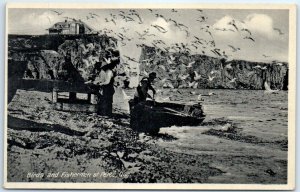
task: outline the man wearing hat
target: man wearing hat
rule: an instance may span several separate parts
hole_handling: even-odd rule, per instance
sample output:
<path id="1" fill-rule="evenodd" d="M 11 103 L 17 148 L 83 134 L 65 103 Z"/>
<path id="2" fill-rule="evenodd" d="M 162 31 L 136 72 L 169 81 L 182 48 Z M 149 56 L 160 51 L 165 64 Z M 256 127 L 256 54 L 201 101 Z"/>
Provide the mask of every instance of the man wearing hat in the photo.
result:
<path id="1" fill-rule="evenodd" d="M 138 86 L 134 95 L 134 101 L 136 104 L 141 102 L 145 102 L 148 96 L 150 99 L 151 97 L 148 93 L 149 88 L 153 93 L 153 98 L 156 93 L 155 89 L 152 86 L 152 84 L 155 78 L 156 78 L 156 74 L 155 72 L 151 72 L 149 75 L 149 77 L 146 77 L 142 78 Z"/>
<path id="2" fill-rule="evenodd" d="M 100 78 L 98 79 L 96 78 L 94 82 L 95 84 L 100 86 L 99 94 L 98 113 L 102 115 L 108 115 L 108 116 L 112 114 L 112 110 L 113 96 L 115 92 L 114 87 L 114 78 L 115 76 L 114 69 L 119 62 L 119 52 L 117 51 L 107 51 L 106 55 L 103 59 L 100 74 L 99 73 Z"/>

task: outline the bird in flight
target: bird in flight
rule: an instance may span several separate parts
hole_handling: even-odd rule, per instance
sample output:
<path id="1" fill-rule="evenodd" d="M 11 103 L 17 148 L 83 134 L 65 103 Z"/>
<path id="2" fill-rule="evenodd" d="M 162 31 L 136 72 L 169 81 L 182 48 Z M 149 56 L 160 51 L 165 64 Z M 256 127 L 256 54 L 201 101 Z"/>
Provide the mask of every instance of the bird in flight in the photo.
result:
<path id="1" fill-rule="evenodd" d="M 193 43 L 190 45 L 192 46 L 196 49 L 198 49 L 198 46 Z"/>
<path id="2" fill-rule="evenodd" d="M 225 31 L 226 31 L 226 28 L 214 28 L 214 30 Z"/>
<path id="3" fill-rule="evenodd" d="M 266 58 L 269 57 L 270 57 L 270 56 L 263 54 L 262 56 Z"/>
<path id="4" fill-rule="evenodd" d="M 195 81 L 196 79 L 196 81 L 200 79 L 201 77 L 201 75 L 196 72 L 198 71 L 194 71 L 194 76 L 195 74 L 194 79 Z"/>
<path id="5" fill-rule="evenodd" d="M 124 18 L 126 22 L 131 21 L 136 21 L 131 17 L 127 16 Z"/>
<path id="6" fill-rule="evenodd" d="M 140 76 L 148 76 L 148 72 L 146 72 L 145 68 L 140 74 Z"/>
<path id="7" fill-rule="evenodd" d="M 92 16 L 95 16 L 100 17 L 100 16 L 94 13 L 90 12 L 89 14 Z"/>
<path id="8" fill-rule="evenodd" d="M 190 32 L 187 30 L 181 30 L 185 32 L 186 37 L 189 37 L 190 36 Z"/>
<path id="9" fill-rule="evenodd" d="M 166 43 L 162 40 L 153 40 L 153 43 L 158 44 L 162 44 L 166 45 Z"/>
<path id="10" fill-rule="evenodd" d="M 216 77 L 212 77 L 208 75 L 208 80 L 210 81 L 214 81 L 212 80 Z"/>
<path id="11" fill-rule="evenodd" d="M 251 35 L 252 35 L 251 31 L 248 29 L 244 28 L 240 30 L 243 31 L 250 33 L 248 34 Z"/>
<path id="12" fill-rule="evenodd" d="M 191 88 L 196 88 L 198 84 L 198 82 L 194 81 L 190 82 L 188 82 L 188 87 Z M 196 86 L 195 87 L 195 85 L 196 85 Z"/>
<path id="13" fill-rule="evenodd" d="M 190 76 L 189 74 L 184 75 L 182 74 L 178 75 L 178 76 L 180 80 L 184 80 Z"/>
<path id="14" fill-rule="evenodd" d="M 168 22 L 173 22 L 176 27 L 178 25 L 177 21 L 173 20 L 174 19 L 169 18 Z"/>
<path id="15" fill-rule="evenodd" d="M 237 51 L 241 49 L 239 48 L 235 48 L 235 47 L 231 45 L 227 45 L 232 49 L 232 52 L 236 52 Z"/>
<path id="16" fill-rule="evenodd" d="M 266 66 L 262 67 L 260 65 L 256 65 L 256 66 L 252 68 L 257 69 L 266 70 L 268 68 Z"/>
<path id="17" fill-rule="evenodd" d="M 135 15 L 139 20 L 139 24 L 142 24 L 143 22 L 142 18 L 140 16 L 137 12 L 132 12 L 128 15 Z"/>
<path id="18" fill-rule="evenodd" d="M 132 9 L 130 9 L 129 12 L 136 12 L 136 10 Z"/>
<path id="19" fill-rule="evenodd" d="M 166 69 L 164 65 L 159 65 L 159 68 L 164 69 L 162 70 L 166 71 Z"/>
<path id="20" fill-rule="evenodd" d="M 229 83 L 235 83 L 236 82 L 236 78 L 234 78 L 230 80 Z"/>
<path id="21" fill-rule="evenodd" d="M 252 38 L 253 37 L 247 36 L 242 39 L 248 39 L 254 42 L 256 41 Z"/>
<path id="22" fill-rule="evenodd" d="M 159 31 L 163 33 L 166 33 L 168 31 L 166 29 L 158 25 L 150 25 L 155 28 Z"/>
<path id="23" fill-rule="evenodd" d="M 210 51 L 212 52 L 216 55 L 218 56 L 222 56 L 220 52 L 219 51 L 221 50 L 216 48 Z"/>
<path id="24" fill-rule="evenodd" d="M 132 58 L 128 56 L 124 55 L 125 58 L 131 61 L 138 63 L 138 61 L 134 58 Z"/>
<path id="25" fill-rule="evenodd" d="M 232 25 L 236 30 L 236 31 L 240 31 L 239 30 L 235 23 L 235 20 L 231 20 L 233 21 L 228 22 L 228 25 Z"/>
<path id="26" fill-rule="evenodd" d="M 198 18 L 197 21 L 202 22 L 204 22 L 209 18 L 205 16 L 200 16 L 199 20 Z"/>
<path id="27" fill-rule="evenodd" d="M 122 41 L 118 41 L 122 43 L 121 44 L 122 47 L 126 45 L 127 44 Z"/>
<path id="28" fill-rule="evenodd" d="M 113 19 L 117 19 L 117 16 L 111 13 L 110 12 L 110 15 Z"/>
<path id="29" fill-rule="evenodd" d="M 112 21 L 116 26 L 116 21 L 113 19 L 111 19 L 111 23 Z"/>
<path id="30" fill-rule="evenodd" d="M 163 19 L 167 22 L 169 21 L 163 16 L 164 15 L 158 14 L 156 12 L 155 16 L 158 18 L 162 18 Z"/>
<path id="31" fill-rule="evenodd" d="M 284 33 L 278 28 L 272 28 L 280 34 L 278 35 L 283 35 Z"/>
<path id="32" fill-rule="evenodd" d="M 121 13 L 118 15 L 122 17 L 122 19 L 123 19 L 127 22 L 132 21 L 136 21 L 131 17 L 129 17 L 129 16 L 122 13 Z"/>
<path id="33" fill-rule="evenodd" d="M 136 31 L 135 31 L 139 36 L 140 38 L 144 36 L 146 34 L 141 34 L 140 32 Z"/>
<path id="34" fill-rule="evenodd" d="M 207 30 L 203 31 L 207 33 L 213 38 L 212 34 L 209 29 L 205 29 Z"/>
<path id="35" fill-rule="evenodd" d="M 194 63 L 195 65 L 195 61 L 191 61 L 193 62 L 188 63 L 187 67 L 189 68 L 193 66 Z"/>
<path id="36" fill-rule="evenodd" d="M 215 41 L 213 40 L 209 41 L 206 43 L 208 44 L 212 47 L 215 47 L 216 45 Z"/>
<path id="37" fill-rule="evenodd" d="M 58 15 L 62 15 L 63 13 L 64 12 L 60 12 L 55 10 L 50 10 L 53 12 L 57 14 Z"/>
<path id="38" fill-rule="evenodd" d="M 183 27 L 187 29 L 189 28 L 185 25 L 181 23 L 179 23 L 177 24 L 180 29 L 182 29 L 182 27 Z"/>
<path id="39" fill-rule="evenodd" d="M 121 28 L 125 34 L 129 29 L 130 28 L 121 27 Z"/>

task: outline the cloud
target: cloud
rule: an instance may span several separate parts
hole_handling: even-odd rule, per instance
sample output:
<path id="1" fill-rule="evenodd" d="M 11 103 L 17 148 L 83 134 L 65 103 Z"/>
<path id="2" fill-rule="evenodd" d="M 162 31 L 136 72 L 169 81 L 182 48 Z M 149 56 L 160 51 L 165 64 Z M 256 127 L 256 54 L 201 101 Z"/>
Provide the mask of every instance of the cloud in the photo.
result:
<path id="1" fill-rule="evenodd" d="M 256 32 L 260 34 L 269 38 L 271 38 L 275 37 L 276 34 L 273 28 L 273 21 L 271 17 L 265 14 L 249 14 L 244 21 L 247 28 L 251 30 L 252 32 Z"/>
<path id="2" fill-rule="evenodd" d="M 157 34 L 157 37 L 160 38 L 168 44 L 171 45 L 169 44 L 175 43 L 173 42 L 179 39 L 183 39 L 182 40 L 186 39 L 186 36 L 184 31 L 181 31 L 176 28 L 173 26 L 168 22 L 167 22 L 162 18 L 158 18 L 151 23 L 153 25 L 157 25 L 163 27 L 168 32 L 164 33 L 160 32 L 156 29 L 153 27 L 151 27 L 151 32 Z"/>
<path id="3" fill-rule="evenodd" d="M 238 36 L 239 35 L 235 32 L 236 30 L 234 26 L 229 24 L 230 22 L 234 21 L 236 26 L 240 29 L 244 28 L 245 26 L 245 24 L 244 24 L 238 20 L 232 17 L 232 16 L 227 15 L 223 17 L 222 18 L 212 25 L 212 27 L 214 30 L 214 35 L 230 37 L 233 38 L 234 36 Z M 222 29 L 227 29 L 223 31 Z"/>
<path id="4" fill-rule="evenodd" d="M 265 14 L 261 14 L 253 13 L 254 14 L 247 15 L 243 21 L 240 20 L 229 15 L 227 15 L 218 20 L 213 24 L 213 28 L 216 29 L 231 29 L 236 31 L 233 25 L 228 24 L 234 20 L 235 24 L 239 30 L 245 28 L 251 31 L 251 34 L 255 37 L 261 37 L 271 39 L 279 38 L 278 36 L 278 32 L 274 31 L 274 28 L 273 19 L 269 16 Z M 220 36 L 233 37 L 237 35 L 238 35 L 238 33 L 234 33 L 230 31 L 215 30 L 213 34 Z"/>
<path id="5" fill-rule="evenodd" d="M 59 21 L 61 21 L 61 19 L 52 13 L 51 12 L 47 12 L 39 13 L 38 13 L 35 12 L 24 15 L 19 21 L 19 26 L 22 26 L 22 28 L 18 29 L 18 31 L 22 30 L 26 33 L 27 31 L 31 31 L 31 35 L 32 33 L 37 34 L 44 34 L 48 32 L 44 29 L 46 29 L 50 27 L 55 23 Z"/>
<path id="6" fill-rule="evenodd" d="M 166 29 L 167 31 L 169 28 L 170 24 L 163 19 L 164 18 L 157 18 L 156 20 L 151 23 L 154 25 L 158 25 Z"/>
<path id="7" fill-rule="evenodd" d="M 233 19 L 234 21 L 234 18 L 228 15 L 227 15 L 223 17 L 219 20 L 213 25 L 213 28 L 218 28 L 223 29 L 221 28 L 226 28 L 230 27 L 228 25 L 229 21 L 230 23 Z"/>
<path id="8" fill-rule="evenodd" d="M 172 38 L 174 32 L 171 30 L 170 26 L 171 25 L 162 18 L 158 18 L 152 22 L 151 25 L 157 25 L 162 27 L 168 32 L 164 33 L 163 33 L 152 27 L 151 26 L 151 31 L 157 34 L 159 34 L 159 36 L 165 38 L 169 39 Z"/>
<path id="9" fill-rule="evenodd" d="M 259 14 L 255 13 L 253 14 L 249 14 L 242 18 L 235 17 L 228 15 L 224 16 L 218 20 L 212 25 L 214 38 L 217 44 L 218 48 L 224 50 L 235 58 L 250 60 L 260 61 L 267 60 L 261 55 L 270 55 L 270 59 L 274 59 L 287 60 L 287 49 L 286 44 L 282 41 L 286 40 L 286 36 L 282 35 L 280 36 L 277 31 L 273 30 L 274 24 L 273 19 L 269 15 L 263 14 Z M 241 51 L 232 52 L 228 45 L 232 45 L 235 47 L 239 47 Z M 246 35 L 252 37 L 255 41 L 255 42 L 245 39 Z M 234 23 L 239 30 L 236 30 L 232 25 L 228 23 L 234 21 Z M 226 29 L 233 29 L 235 32 L 223 30 L 221 30 L 225 28 Z M 243 28 L 250 31 L 242 30 Z"/>

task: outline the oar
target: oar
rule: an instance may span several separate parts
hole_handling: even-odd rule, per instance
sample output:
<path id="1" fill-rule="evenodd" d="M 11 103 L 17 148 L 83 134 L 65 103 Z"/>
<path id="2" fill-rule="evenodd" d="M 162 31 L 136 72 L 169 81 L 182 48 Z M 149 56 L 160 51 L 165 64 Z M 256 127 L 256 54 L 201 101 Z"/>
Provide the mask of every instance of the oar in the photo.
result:
<path id="1" fill-rule="evenodd" d="M 179 111 L 177 111 L 173 109 L 165 107 L 162 107 L 167 110 L 178 114 L 184 116 L 191 116 L 187 114 Z"/>

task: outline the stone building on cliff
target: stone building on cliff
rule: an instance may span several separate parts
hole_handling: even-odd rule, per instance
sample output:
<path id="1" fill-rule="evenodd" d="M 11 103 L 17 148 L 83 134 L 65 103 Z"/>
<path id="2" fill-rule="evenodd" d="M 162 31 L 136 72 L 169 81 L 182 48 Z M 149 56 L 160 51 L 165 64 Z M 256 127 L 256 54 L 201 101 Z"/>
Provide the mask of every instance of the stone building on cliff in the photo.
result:
<path id="1" fill-rule="evenodd" d="M 74 20 L 70 21 L 66 20 L 63 22 L 59 22 L 55 23 L 52 27 L 48 29 L 50 35 L 53 34 L 90 34 L 94 33 L 94 30 L 86 24 L 80 20 Z"/>

